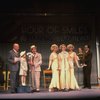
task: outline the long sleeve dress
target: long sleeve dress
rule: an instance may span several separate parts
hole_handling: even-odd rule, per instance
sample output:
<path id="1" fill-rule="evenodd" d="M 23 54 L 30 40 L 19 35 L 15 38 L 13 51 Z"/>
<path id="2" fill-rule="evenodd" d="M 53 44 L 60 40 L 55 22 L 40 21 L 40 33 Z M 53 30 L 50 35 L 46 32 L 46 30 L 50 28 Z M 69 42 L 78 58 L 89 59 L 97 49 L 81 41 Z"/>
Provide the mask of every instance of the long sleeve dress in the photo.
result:
<path id="1" fill-rule="evenodd" d="M 59 77 L 58 64 L 58 57 L 57 53 L 51 53 L 49 60 L 50 61 L 52 61 L 51 67 L 52 71 L 52 77 L 51 82 L 49 86 L 49 89 L 56 88 L 60 89 L 59 88 Z"/>

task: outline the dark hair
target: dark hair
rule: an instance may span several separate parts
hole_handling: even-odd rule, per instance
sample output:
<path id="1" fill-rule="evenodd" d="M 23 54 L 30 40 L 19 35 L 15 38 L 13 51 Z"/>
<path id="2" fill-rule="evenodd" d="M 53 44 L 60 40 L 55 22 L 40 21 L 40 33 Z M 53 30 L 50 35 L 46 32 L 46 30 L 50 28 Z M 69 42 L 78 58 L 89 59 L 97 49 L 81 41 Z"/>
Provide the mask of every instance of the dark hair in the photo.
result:
<path id="1" fill-rule="evenodd" d="M 83 47 L 77 47 L 79 48 L 77 49 L 81 48 L 83 51 Z"/>

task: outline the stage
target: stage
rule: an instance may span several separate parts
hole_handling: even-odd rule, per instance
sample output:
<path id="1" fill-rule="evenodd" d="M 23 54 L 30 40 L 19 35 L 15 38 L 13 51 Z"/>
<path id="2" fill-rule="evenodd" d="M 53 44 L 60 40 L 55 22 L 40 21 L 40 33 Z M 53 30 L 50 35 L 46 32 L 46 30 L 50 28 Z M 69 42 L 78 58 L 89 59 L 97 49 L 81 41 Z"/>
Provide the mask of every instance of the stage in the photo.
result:
<path id="1" fill-rule="evenodd" d="M 84 98 L 82 99 L 89 98 L 100 98 L 100 87 L 95 86 L 93 87 L 91 88 L 93 89 L 81 89 L 80 91 L 76 91 L 62 92 L 63 91 L 55 92 L 48 92 L 48 89 L 41 89 L 41 91 L 40 92 L 28 93 L 18 93 L 12 94 L 8 92 L 1 92 L 0 95 L 0 99 L 80 99 Z"/>

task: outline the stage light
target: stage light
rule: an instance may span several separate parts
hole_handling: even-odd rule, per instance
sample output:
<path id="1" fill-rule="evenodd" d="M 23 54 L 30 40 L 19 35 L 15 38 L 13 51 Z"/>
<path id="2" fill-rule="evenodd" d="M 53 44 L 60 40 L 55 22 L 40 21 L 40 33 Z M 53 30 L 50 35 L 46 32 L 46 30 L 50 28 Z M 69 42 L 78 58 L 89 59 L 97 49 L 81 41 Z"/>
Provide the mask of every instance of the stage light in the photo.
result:
<path id="1" fill-rule="evenodd" d="M 47 16 L 47 13 L 44 13 L 44 16 Z"/>

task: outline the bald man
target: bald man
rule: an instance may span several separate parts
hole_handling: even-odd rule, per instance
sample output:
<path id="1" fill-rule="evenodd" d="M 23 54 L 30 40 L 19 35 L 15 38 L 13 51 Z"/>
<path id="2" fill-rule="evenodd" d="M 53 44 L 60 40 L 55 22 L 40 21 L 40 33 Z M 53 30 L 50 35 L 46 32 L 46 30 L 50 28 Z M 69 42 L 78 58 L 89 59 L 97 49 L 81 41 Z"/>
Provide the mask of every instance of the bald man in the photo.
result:
<path id="1" fill-rule="evenodd" d="M 19 54 L 19 44 L 18 43 L 14 43 L 13 46 L 12 50 L 9 51 L 8 56 L 8 66 L 10 70 L 10 74 L 11 72 L 10 77 L 10 81 L 11 89 L 11 93 L 15 93 L 18 85 L 18 79 L 19 65 L 19 59 L 20 61 Z"/>

